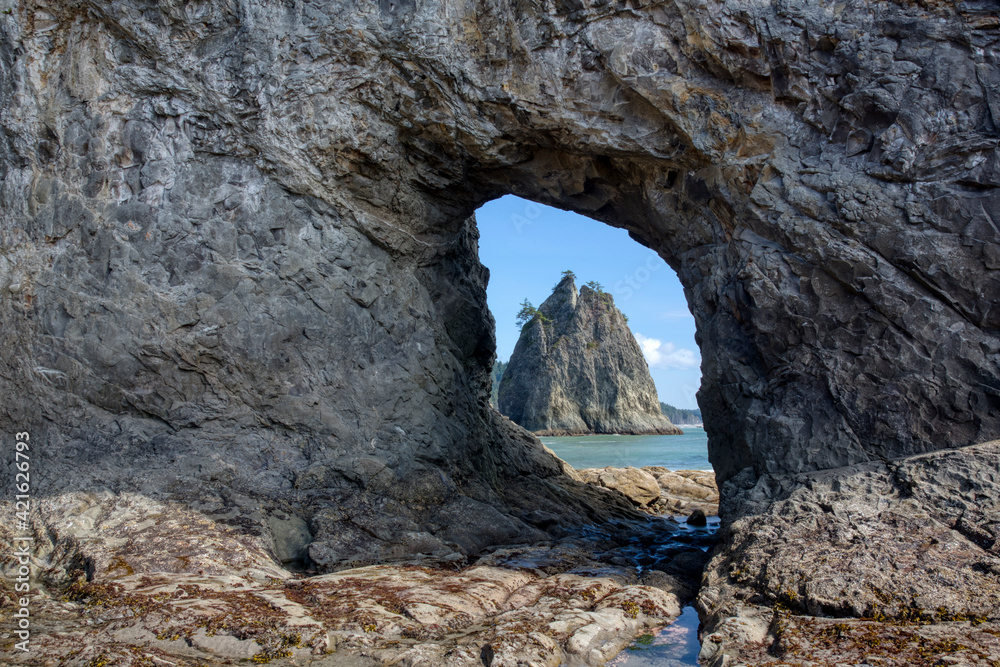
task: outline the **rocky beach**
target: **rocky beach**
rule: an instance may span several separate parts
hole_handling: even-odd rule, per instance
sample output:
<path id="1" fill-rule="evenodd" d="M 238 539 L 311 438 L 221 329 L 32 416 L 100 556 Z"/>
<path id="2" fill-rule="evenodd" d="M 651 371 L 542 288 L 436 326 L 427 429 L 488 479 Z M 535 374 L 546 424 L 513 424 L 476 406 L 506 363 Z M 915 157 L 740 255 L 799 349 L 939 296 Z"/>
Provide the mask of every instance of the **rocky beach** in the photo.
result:
<path id="1" fill-rule="evenodd" d="M 455 553 L 440 559 L 416 558 L 408 562 L 351 568 L 324 575 L 289 570 L 276 564 L 266 545 L 174 506 L 147 503 L 137 497 L 119 499 L 128 522 L 102 510 L 99 498 L 76 497 L 60 517 L 48 513 L 46 520 L 69 528 L 47 560 L 70 570 L 49 569 L 32 611 L 39 636 L 26 656 L 11 652 L 8 664 L 71 667 L 170 665 L 181 667 L 258 664 L 360 667 L 394 665 L 605 665 L 637 636 L 675 619 L 693 600 L 715 536 L 714 528 L 694 528 L 661 516 L 615 521 L 583 531 L 563 531 L 562 538 L 490 550 L 471 558 Z M 664 473 L 664 498 L 676 503 L 689 487 L 677 487 L 684 474 Z M 188 550 L 165 557 L 159 546 L 183 540 Z M 601 493 L 616 496 L 633 488 L 601 485 Z M 608 469 L 604 473 L 624 479 L 637 469 Z M 686 499 L 697 504 L 706 496 L 701 487 Z M 632 495 L 627 499 L 648 509 L 651 503 Z M 10 593 L 2 599 L 6 609 L 14 606 Z"/>
<path id="2" fill-rule="evenodd" d="M 708 516 L 718 516 L 719 495 L 713 472 L 683 470 L 673 471 L 661 466 L 648 466 L 641 468 L 623 468 L 583 469 L 575 472 L 583 481 L 620 492 L 637 506 L 651 513 L 687 516 L 697 510 Z"/>

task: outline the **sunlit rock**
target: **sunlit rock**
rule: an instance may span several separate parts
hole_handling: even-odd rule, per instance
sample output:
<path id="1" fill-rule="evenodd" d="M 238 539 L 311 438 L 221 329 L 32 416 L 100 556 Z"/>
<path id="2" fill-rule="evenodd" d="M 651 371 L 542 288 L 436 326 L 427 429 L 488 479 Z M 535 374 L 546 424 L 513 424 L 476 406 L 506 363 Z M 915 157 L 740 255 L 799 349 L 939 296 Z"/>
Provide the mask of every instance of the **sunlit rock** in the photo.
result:
<path id="1" fill-rule="evenodd" d="M 615 306 L 611 295 L 598 286 L 585 286 L 578 291 L 572 275 L 566 275 L 556 286 L 552 293 L 525 324 L 500 383 L 498 395 L 500 411 L 515 422 L 539 435 L 559 436 L 604 433 L 642 435 L 670 435 L 683 433 L 661 413 L 655 387 L 642 352 L 623 315 Z"/>

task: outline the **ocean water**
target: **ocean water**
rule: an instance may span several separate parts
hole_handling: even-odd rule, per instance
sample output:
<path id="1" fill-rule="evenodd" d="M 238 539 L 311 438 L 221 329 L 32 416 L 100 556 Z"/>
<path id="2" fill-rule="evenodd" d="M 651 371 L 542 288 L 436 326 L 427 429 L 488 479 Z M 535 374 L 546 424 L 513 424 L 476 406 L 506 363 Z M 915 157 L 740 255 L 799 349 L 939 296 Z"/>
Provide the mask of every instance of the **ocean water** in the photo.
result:
<path id="1" fill-rule="evenodd" d="M 704 428 L 685 427 L 683 435 L 657 436 L 600 435 L 575 437 L 544 437 L 539 439 L 574 468 L 663 466 L 672 470 L 713 470 L 708 460 L 707 437 Z"/>

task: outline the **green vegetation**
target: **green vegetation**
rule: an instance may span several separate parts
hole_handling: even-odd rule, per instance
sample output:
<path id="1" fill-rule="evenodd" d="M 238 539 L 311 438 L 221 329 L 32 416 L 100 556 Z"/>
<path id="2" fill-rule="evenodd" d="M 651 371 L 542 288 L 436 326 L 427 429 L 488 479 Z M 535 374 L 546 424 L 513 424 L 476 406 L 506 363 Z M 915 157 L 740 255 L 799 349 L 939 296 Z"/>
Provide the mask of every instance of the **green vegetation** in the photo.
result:
<path id="1" fill-rule="evenodd" d="M 516 323 L 519 328 L 523 328 L 525 324 L 531 321 L 535 316 L 541 313 L 532 305 L 528 299 L 524 299 L 521 304 L 521 308 L 516 319 Z"/>
<path id="2" fill-rule="evenodd" d="M 563 277 L 560 281 L 568 277 L 574 280 L 576 279 L 576 274 L 571 270 L 566 270 L 561 273 Z"/>
<path id="3" fill-rule="evenodd" d="M 637 618 L 640 612 L 642 611 L 639 605 L 633 601 L 630 600 L 623 603 L 621 606 L 622 609 L 628 617 L 633 619 Z"/>
<path id="4" fill-rule="evenodd" d="M 543 324 L 553 321 L 544 315 L 541 311 L 535 308 L 527 298 L 521 302 L 521 309 L 518 314 L 516 319 L 516 323 L 519 328 L 523 329 L 525 325 L 532 321 L 537 316 Z"/>
<path id="5" fill-rule="evenodd" d="M 692 424 L 703 423 L 703 421 L 700 409 L 694 410 L 683 409 L 677 408 L 668 404 L 660 402 L 661 411 L 670 421 L 676 425 Z"/>
<path id="6" fill-rule="evenodd" d="M 637 638 L 628 648 L 629 651 L 641 651 L 648 650 L 654 646 L 655 636 L 652 634 L 647 633 Z"/>
<path id="7" fill-rule="evenodd" d="M 491 374 L 492 380 L 492 384 L 490 401 L 492 406 L 498 409 L 498 392 L 500 383 L 504 373 L 508 366 L 509 362 L 496 361 Z"/>
<path id="8" fill-rule="evenodd" d="M 601 283 L 592 280 L 587 282 L 586 286 L 590 288 L 599 294 L 604 294 L 603 286 Z"/>

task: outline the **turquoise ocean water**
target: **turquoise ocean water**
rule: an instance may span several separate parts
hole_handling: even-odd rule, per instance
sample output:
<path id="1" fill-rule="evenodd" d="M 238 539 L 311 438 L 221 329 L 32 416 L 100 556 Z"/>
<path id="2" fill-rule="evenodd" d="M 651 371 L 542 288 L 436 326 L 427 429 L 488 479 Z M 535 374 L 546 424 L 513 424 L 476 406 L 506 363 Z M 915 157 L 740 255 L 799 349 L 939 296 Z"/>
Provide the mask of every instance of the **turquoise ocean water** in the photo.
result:
<path id="1" fill-rule="evenodd" d="M 574 468 L 645 466 L 663 466 L 672 470 L 711 470 L 707 452 L 707 436 L 703 428 L 682 427 L 684 435 L 660 436 L 625 436 L 603 435 L 576 437 L 544 437 L 540 440 Z"/>

